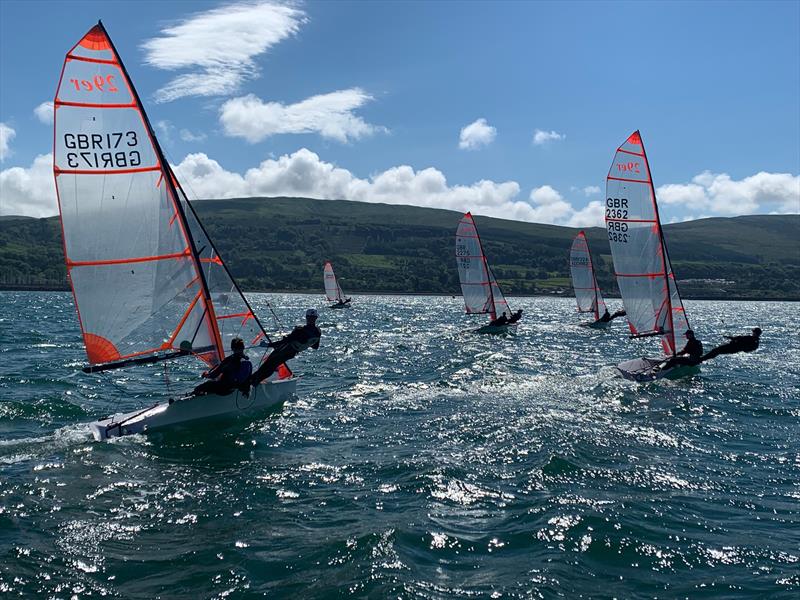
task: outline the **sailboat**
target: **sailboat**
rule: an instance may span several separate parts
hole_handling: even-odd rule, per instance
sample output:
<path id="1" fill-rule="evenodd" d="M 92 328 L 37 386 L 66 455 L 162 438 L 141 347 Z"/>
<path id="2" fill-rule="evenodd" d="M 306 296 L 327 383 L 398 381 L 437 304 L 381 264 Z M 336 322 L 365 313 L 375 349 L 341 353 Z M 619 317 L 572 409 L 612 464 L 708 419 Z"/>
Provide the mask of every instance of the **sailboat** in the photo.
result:
<path id="1" fill-rule="evenodd" d="M 601 291 L 597 282 L 590 250 L 584 231 L 580 231 L 573 240 L 570 252 L 570 267 L 573 286 L 579 313 L 592 313 L 595 321 L 582 324 L 584 326 L 596 329 L 607 329 L 611 324 L 611 320 L 605 321 L 599 321 L 607 310 Z"/>
<path id="2" fill-rule="evenodd" d="M 82 370 L 90 373 L 192 356 L 212 367 L 226 358 L 232 338 L 241 337 L 251 348 L 267 346 L 268 335 L 220 256 L 164 156 L 136 90 L 104 26 L 99 22 L 67 53 L 55 97 L 54 173 L 63 237 L 65 259 L 89 365 Z M 297 380 L 286 367 L 275 377 L 245 394 L 237 391 L 225 396 L 188 396 L 158 403 L 130 413 L 113 415 L 90 425 L 97 440 L 134 433 L 143 433 L 192 421 L 246 413 L 277 406 L 295 392 Z"/>
<path id="3" fill-rule="evenodd" d="M 456 234 L 455 254 L 465 307 L 468 314 L 489 314 L 493 322 L 501 314 L 511 317 L 511 310 L 491 269 L 486 258 L 474 220 L 470 212 L 467 212 L 459 222 Z M 496 326 L 489 324 L 471 331 L 482 334 L 498 334 L 516 331 L 516 323 Z"/>
<path id="4" fill-rule="evenodd" d="M 349 308 L 351 300 L 345 296 L 335 276 L 332 265 L 330 261 L 326 261 L 323 272 L 326 297 L 329 302 L 336 302 L 328 308 L 337 309 Z"/>
<path id="5" fill-rule="evenodd" d="M 689 328 L 688 318 L 677 287 L 661 225 L 651 172 L 640 133 L 636 131 L 618 148 L 607 177 L 605 220 L 618 284 L 623 299 L 632 338 L 659 337 L 665 357 L 635 359 L 618 364 L 617 368 L 624 377 L 642 382 L 664 377 L 672 379 L 699 373 L 699 366 L 677 366 L 667 369 L 661 368 L 665 361 L 676 354 L 685 344 L 684 334 Z"/>

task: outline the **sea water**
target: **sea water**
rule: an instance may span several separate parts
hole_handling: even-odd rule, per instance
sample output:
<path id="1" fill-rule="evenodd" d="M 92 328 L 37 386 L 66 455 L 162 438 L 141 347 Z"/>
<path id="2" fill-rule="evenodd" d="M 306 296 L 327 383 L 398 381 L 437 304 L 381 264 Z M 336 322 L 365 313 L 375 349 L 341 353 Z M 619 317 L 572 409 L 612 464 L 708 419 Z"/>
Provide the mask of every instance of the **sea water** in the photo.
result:
<path id="1" fill-rule="evenodd" d="M 257 312 L 269 323 L 266 301 L 272 302 L 285 332 L 312 306 L 321 310 L 322 346 L 299 356 L 291 365 L 301 377 L 297 395 L 279 411 L 222 425 L 206 424 L 168 432 L 95 443 L 85 423 L 116 411 L 133 410 L 196 386 L 202 365 L 190 359 L 93 375 L 81 373 L 85 357 L 70 293 L 0 293 L 0 596 L 55 598 L 322 598 L 350 596 L 376 598 L 679 598 L 800 598 L 800 304 L 770 302 L 685 302 L 691 324 L 707 348 L 757 325 L 765 331 L 757 353 L 724 356 L 704 365 L 699 377 L 639 385 L 616 377 L 614 363 L 657 352 L 657 339 L 629 340 L 621 319 L 605 332 L 580 327 L 572 298 L 511 298 L 512 307 L 526 310 L 516 336 L 476 336 L 465 331 L 486 319 L 464 315 L 459 297 L 355 296 L 350 310 L 326 310 L 322 296 L 251 294 Z"/>

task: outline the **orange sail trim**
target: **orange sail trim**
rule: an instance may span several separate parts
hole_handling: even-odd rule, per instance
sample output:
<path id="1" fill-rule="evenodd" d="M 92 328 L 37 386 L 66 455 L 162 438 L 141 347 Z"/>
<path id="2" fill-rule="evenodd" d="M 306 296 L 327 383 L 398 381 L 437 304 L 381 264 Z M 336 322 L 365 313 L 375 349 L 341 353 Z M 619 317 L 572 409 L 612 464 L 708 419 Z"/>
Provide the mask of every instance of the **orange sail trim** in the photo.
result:
<path id="1" fill-rule="evenodd" d="M 119 259 L 114 259 L 91 261 L 74 261 L 67 259 L 66 263 L 68 268 L 87 266 L 97 266 L 114 265 L 147 262 L 182 258 L 186 258 L 191 256 L 190 252 L 187 248 L 184 252 L 165 255 L 142 257 Z"/>
<path id="2" fill-rule="evenodd" d="M 79 45 L 90 50 L 99 51 L 112 49 L 110 43 L 103 29 L 98 25 L 96 25 L 83 37 L 79 43 Z"/>
<path id="3" fill-rule="evenodd" d="M 121 357 L 119 352 L 112 342 L 101 336 L 85 332 L 83 334 L 87 355 L 90 362 L 96 364 L 115 361 L 120 359 Z"/>
<path id="4" fill-rule="evenodd" d="M 66 106 L 72 107 L 93 108 L 108 108 L 112 109 L 117 108 L 136 108 L 136 103 L 90 103 L 65 101 L 57 99 L 54 103 L 55 107 Z"/>
<path id="5" fill-rule="evenodd" d="M 54 172 L 56 176 L 63 174 L 99 175 L 118 174 L 127 174 L 140 173 L 160 170 L 159 166 L 110 170 L 95 169 L 91 170 L 63 169 L 54 165 Z"/>
<path id="6" fill-rule="evenodd" d="M 105 64 L 118 65 L 117 61 L 113 60 L 104 59 L 90 58 L 78 56 L 71 54 L 67 54 L 67 61 L 73 60 L 91 63 L 100 64 Z"/>
<path id="7" fill-rule="evenodd" d="M 177 336 L 191 313 L 198 301 L 202 296 L 202 292 L 198 292 L 190 304 L 188 308 L 184 314 L 175 330 L 168 341 L 161 348 L 168 348 L 172 346 Z"/>
<path id="8" fill-rule="evenodd" d="M 220 320 L 239 317 L 243 317 L 245 320 L 252 317 L 252 313 L 246 312 L 244 313 L 240 313 L 221 315 L 217 315 L 216 318 Z"/>

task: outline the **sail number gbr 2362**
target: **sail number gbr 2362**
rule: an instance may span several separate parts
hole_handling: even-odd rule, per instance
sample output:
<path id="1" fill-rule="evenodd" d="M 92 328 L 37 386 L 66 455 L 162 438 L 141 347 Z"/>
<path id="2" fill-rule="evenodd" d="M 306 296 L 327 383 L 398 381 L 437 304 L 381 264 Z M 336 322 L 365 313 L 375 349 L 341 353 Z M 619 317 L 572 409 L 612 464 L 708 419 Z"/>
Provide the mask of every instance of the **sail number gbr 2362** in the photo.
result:
<path id="1" fill-rule="evenodd" d="M 67 149 L 66 157 L 69 168 L 109 169 L 137 167 L 141 165 L 141 156 L 138 148 L 139 140 L 136 131 L 126 131 L 122 132 L 111 132 L 102 134 L 64 133 L 64 144 Z"/>
<path id="2" fill-rule="evenodd" d="M 608 237 L 609 241 L 624 243 L 628 243 L 628 223 L 619 220 L 628 219 L 628 200 L 623 198 L 607 198 L 605 212 Z"/>

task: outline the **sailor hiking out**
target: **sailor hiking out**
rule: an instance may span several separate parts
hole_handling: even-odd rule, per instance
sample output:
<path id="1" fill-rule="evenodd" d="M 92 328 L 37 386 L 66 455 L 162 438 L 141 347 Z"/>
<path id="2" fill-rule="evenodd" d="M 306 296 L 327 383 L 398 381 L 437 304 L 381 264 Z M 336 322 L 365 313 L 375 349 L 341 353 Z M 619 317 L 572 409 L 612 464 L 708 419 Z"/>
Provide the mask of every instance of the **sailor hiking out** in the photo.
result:
<path id="1" fill-rule="evenodd" d="M 271 342 L 267 345 L 275 349 L 267 357 L 263 363 L 250 378 L 250 385 L 257 385 L 274 373 L 279 366 L 308 348 L 318 349 L 322 332 L 316 325 L 318 314 L 317 310 L 312 308 L 306 311 L 306 325 L 295 327 L 291 333 L 282 339 Z"/>
<path id="2" fill-rule="evenodd" d="M 732 336 L 725 336 L 729 341 L 714 348 L 706 354 L 701 357 L 700 362 L 704 362 L 713 358 L 721 354 L 733 354 L 743 352 L 754 352 L 759 346 L 760 340 L 760 336 L 762 332 L 760 328 L 757 327 L 752 329 L 752 335 Z"/>

